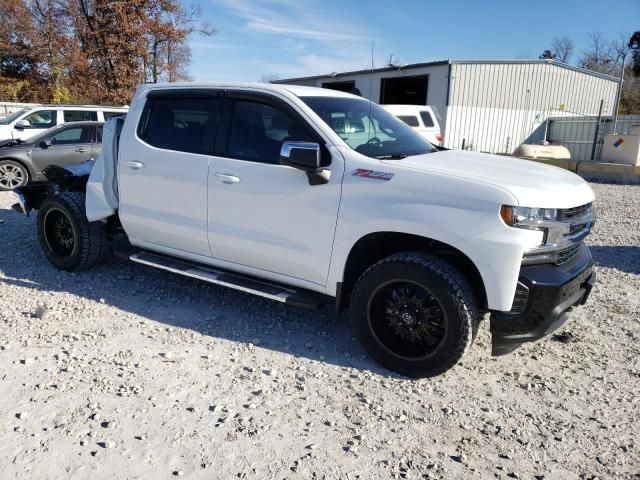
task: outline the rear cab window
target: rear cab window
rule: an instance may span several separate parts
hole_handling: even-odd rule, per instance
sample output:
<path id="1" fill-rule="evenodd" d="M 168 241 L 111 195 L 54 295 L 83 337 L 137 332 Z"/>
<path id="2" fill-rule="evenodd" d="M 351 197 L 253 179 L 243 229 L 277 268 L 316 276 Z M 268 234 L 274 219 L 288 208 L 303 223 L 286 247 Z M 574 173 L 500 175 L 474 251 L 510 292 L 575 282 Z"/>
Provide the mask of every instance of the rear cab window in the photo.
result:
<path id="1" fill-rule="evenodd" d="M 219 118 L 221 98 L 214 96 L 199 96 L 196 92 L 191 98 L 187 95 L 179 96 L 169 93 L 164 97 L 161 92 L 148 96 L 138 127 L 138 137 L 151 146 L 162 149 L 199 154 L 212 154 Z"/>

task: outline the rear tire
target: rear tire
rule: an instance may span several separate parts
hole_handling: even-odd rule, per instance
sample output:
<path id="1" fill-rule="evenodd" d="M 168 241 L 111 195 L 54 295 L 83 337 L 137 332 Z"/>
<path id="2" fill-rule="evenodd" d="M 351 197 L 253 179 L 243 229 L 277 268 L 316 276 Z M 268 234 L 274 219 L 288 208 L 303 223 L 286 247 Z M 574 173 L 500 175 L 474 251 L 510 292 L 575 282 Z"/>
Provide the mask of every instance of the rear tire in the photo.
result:
<path id="1" fill-rule="evenodd" d="M 448 370 L 457 364 L 471 345 L 479 322 L 479 316 L 476 297 L 466 278 L 452 265 L 440 258 L 419 252 L 392 255 L 376 263 L 361 275 L 352 294 L 350 314 L 353 328 L 357 337 L 371 357 L 384 367 L 410 377 L 418 378 L 436 376 Z"/>
<path id="2" fill-rule="evenodd" d="M 101 222 L 89 222 L 86 217 L 85 206 L 85 194 L 81 192 L 66 192 L 58 194 L 51 195 L 43 200 L 38 211 L 37 226 L 40 245 L 47 259 L 58 269 L 68 271 L 75 271 L 89 269 L 101 263 L 110 253 L 105 224 Z"/>
<path id="3" fill-rule="evenodd" d="M 29 172 L 23 165 L 18 162 L 11 160 L 2 160 L 0 163 L 0 191 L 10 191 L 16 188 L 22 187 L 28 184 L 29 180 Z"/>

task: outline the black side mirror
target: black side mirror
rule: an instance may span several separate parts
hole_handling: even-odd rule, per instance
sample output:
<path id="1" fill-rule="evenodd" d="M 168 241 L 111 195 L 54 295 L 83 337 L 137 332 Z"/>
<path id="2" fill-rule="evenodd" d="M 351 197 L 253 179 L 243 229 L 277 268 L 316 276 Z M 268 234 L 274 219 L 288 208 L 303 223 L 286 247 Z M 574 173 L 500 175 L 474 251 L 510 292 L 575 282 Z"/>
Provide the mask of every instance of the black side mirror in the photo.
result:
<path id="1" fill-rule="evenodd" d="M 321 168 L 320 163 L 321 158 L 320 153 L 320 147 L 318 143 L 306 142 L 293 142 L 287 141 L 282 144 L 280 155 L 280 163 L 307 171 L 317 171 Z"/>
<path id="2" fill-rule="evenodd" d="M 49 148 L 52 144 L 51 140 L 47 139 L 46 140 L 42 140 L 38 145 L 40 148 L 45 149 Z"/>

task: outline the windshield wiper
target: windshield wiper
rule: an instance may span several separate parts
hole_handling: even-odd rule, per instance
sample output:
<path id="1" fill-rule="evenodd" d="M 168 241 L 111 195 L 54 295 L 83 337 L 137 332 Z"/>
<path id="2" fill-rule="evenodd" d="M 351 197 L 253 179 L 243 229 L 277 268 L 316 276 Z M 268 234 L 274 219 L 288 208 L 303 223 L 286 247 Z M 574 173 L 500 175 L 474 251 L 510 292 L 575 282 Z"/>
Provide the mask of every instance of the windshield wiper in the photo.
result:
<path id="1" fill-rule="evenodd" d="M 390 154 L 388 155 L 378 155 L 373 157 L 373 158 L 380 159 L 403 159 L 407 157 L 409 155 L 403 154 Z"/>

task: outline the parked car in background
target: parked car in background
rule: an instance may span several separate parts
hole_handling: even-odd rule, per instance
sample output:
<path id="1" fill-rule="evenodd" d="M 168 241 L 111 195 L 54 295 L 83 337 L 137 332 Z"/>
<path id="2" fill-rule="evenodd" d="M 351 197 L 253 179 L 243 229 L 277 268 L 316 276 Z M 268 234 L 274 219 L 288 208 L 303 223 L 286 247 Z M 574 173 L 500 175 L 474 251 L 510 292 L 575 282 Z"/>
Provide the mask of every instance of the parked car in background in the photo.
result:
<path id="1" fill-rule="evenodd" d="M 126 114 L 128 107 L 111 107 L 76 105 L 41 105 L 24 108 L 0 120 L 0 141 L 11 139 L 26 139 L 42 133 L 55 126 L 65 123 L 83 121 L 96 121 L 103 122 L 114 116 Z"/>
<path id="2" fill-rule="evenodd" d="M 57 126 L 27 140 L 18 139 L 0 142 L 0 191 L 9 190 L 27 185 L 28 183 L 46 180 L 41 171 L 49 165 L 67 166 L 96 158 L 101 151 L 103 122 L 75 122 Z"/>
<path id="3" fill-rule="evenodd" d="M 431 107 L 418 105 L 382 105 L 382 107 L 404 122 L 434 145 L 441 145 L 442 138 L 440 126 L 436 116 Z"/>

